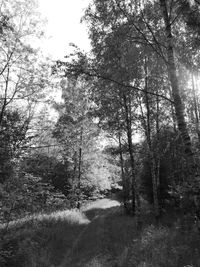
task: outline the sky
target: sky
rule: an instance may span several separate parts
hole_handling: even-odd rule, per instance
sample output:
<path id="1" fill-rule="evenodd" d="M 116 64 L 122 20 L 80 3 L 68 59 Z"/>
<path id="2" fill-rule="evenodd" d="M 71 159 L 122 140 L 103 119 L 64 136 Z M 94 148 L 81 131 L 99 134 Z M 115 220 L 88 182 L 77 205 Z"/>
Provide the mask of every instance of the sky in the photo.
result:
<path id="1" fill-rule="evenodd" d="M 49 56 L 53 59 L 63 59 L 65 55 L 70 53 L 72 50 L 69 45 L 69 43 L 75 43 L 79 47 L 87 52 L 90 50 L 90 42 L 88 38 L 87 30 L 86 25 L 80 23 L 80 19 L 84 13 L 84 9 L 89 5 L 90 0 L 38 0 L 39 8 L 39 12 L 41 13 L 42 17 L 47 19 L 45 30 L 46 40 L 41 42 L 40 46 L 43 51 L 45 55 Z"/>

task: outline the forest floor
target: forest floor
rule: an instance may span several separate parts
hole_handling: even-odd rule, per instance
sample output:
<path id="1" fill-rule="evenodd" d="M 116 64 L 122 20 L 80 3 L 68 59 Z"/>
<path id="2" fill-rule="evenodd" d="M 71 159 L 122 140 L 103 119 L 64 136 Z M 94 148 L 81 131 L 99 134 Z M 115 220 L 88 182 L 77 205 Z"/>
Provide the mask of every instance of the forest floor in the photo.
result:
<path id="1" fill-rule="evenodd" d="M 136 226 L 136 222 L 134 217 L 125 215 L 123 209 L 117 200 L 109 199 L 101 199 L 85 204 L 80 211 L 76 210 L 59 211 L 48 215 L 42 214 L 30 217 L 23 220 L 11 223 L 4 238 L 4 243 L 1 247 L 3 254 L 0 250 L 0 266 L 5 267 L 113 267 L 196 267 L 200 267 L 200 240 L 198 232 L 194 229 L 184 229 L 175 219 L 173 214 L 164 216 L 159 225 L 154 221 L 152 214 L 145 211 L 142 217 L 142 224 L 140 230 Z"/>

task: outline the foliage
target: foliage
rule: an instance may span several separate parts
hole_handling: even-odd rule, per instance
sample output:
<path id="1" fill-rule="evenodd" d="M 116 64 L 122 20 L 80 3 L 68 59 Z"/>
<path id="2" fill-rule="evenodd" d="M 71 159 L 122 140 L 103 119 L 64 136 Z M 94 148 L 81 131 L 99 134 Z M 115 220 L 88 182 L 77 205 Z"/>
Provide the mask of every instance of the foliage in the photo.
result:
<path id="1" fill-rule="evenodd" d="M 70 193 L 71 198 L 77 201 L 81 201 L 97 191 L 111 188 L 110 187 L 110 176 L 115 175 L 111 168 L 111 164 L 109 164 L 106 156 L 100 146 L 101 140 L 101 134 L 100 129 L 93 119 L 92 115 L 93 103 L 90 97 L 90 92 L 91 84 L 81 79 L 70 78 L 66 79 L 62 79 L 61 83 L 63 102 L 54 106 L 59 113 L 59 117 L 57 122 L 53 131 L 53 135 L 60 147 L 59 156 L 68 164 L 68 168 L 70 175 L 71 190 Z"/>
<path id="2" fill-rule="evenodd" d="M 182 143 L 179 137 L 176 132 L 169 128 L 170 129 L 163 129 L 163 131 L 159 133 L 159 140 L 157 140 L 157 136 L 154 137 L 153 143 L 153 147 L 154 153 L 159 153 L 160 157 L 159 168 L 158 172 L 159 172 L 159 184 L 158 188 L 159 194 L 158 196 L 161 209 L 167 205 L 171 203 L 171 205 L 177 205 L 180 207 L 181 196 L 176 195 L 171 193 L 171 189 L 179 186 L 186 177 L 186 169 L 185 160 L 183 156 L 183 148 Z M 140 173 L 141 185 L 141 191 L 149 202 L 153 204 L 152 180 L 150 168 L 151 168 L 150 163 L 148 156 L 143 158 L 142 169 Z M 146 145 L 147 144 L 143 143 L 143 147 L 140 152 L 146 150 Z"/>
<path id="3" fill-rule="evenodd" d="M 0 169 L 1 175 L 0 182 L 3 183 L 8 177 L 12 176 L 13 168 L 20 156 L 23 150 L 23 146 L 27 145 L 31 138 L 26 136 L 27 131 L 29 126 L 29 122 L 30 122 L 29 118 L 21 114 L 20 113 L 20 112 L 16 110 L 12 111 L 9 110 L 5 112 L 5 113 L 1 123 L 0 134 Z"/>
<path id="4" fill-rule="evenodd" d="M 41 57 L 39 60 L 39 52 L 32 48 L 30 40 L 36 40 L 42 36 L 41 28 L 42 20 L 40 20 L 39 15 L 35 10 L 37 4 L 33 1 L 22 1 L 20 0 L 14 3 L 11 1 L 3 1 L 1 3 L 1 17 L 3 21 L 6 21 L 6 25 L 0 36 L 0 41 L 1 45 L 0 54 L 1 61 L 0 68 L 0 82 L 1 86 L 0 93 L 0 123 L 1 123 L 4 113 L 8 107 L 24 107 L 30 111 L 30 107 L 36 99 L 41 97 L 42 91 L 47 83 L 47 64 L 42 62 Z"/>
<path id="5" fill-rule="evenodd" d="M 22 174 L 18 177 L 16 174 L 9 178 L 6 182 L 1 185 L 1 194 L 0 198 L 1 212 L 0 217 L 2 222 L 8 223 L 13 220 L 23 217 L 27 214 L 31 214 L 37 212 L 46 210 L 46 211 L 55 209 L 63 207 L 64 208 L 69 207 L 69 203 L 64 195 L 58 192 L 50 183 L 42 181 L 42 179 L 27 173 Z"/>
<path id="6" fill-rule="evenodd" d="M 45 181 L 50 183 L 65 194 L 67 195 L 68 191 L 68 188 L 70 184 L 70 175 L 71 175 L 67 162 L 62 163 L 64 162 L 58 160 L 56 157 L 50 156 L 49 156 L 45 153 L 43 153 L 35 152 L 23 158 L 21 165 L 22 170 L 35 176 L 39 177 Z"/>

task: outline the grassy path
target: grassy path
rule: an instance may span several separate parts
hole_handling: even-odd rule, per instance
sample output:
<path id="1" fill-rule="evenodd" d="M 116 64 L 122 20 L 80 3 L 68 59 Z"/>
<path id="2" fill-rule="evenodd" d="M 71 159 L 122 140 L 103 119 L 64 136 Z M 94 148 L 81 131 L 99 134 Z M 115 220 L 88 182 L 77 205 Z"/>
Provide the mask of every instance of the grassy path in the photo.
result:
<path id="1" fill-rule="evenodd" d="M 68 210 L 60 211 L 49 214 L 42 214 L 26 217 L 20 220 L 14 221 L 9 224 L 8 232 L 4 244 L 5 251 L 12 246 L 11 251 L 15 257 L 6 257 L 7 266 L 11 267 L 96 267 L 109 267 L 124 266 L 118 264 L 124 252 L 129 246 L 137 234 L 134 218 L 124 215 L 123 210 L 118 201 L 109 199 L 101 199 L 84 205 L 80 211 L 76 210 Z"/>
<path id="2" fill-rule="evenodd" d="M 124 216 L 118 202 L 112 200 L 106 199 L 102 199 L 104 200 L 99 200 L 83 208 L 83 211 L 86 215 L 91 221 L 82 231 L 73 243 L 71 250 L 67 252 L 65 257 L 60 266 L 61 267 L 68 267 L 105 266 L 117 266 L 115 261 L 118 261 L 118 257 L 123 253 L 124 249 L 132 239 L 135 234 L 133 227 L 133 218 L 129 218 L 124 221 Z"/>
<path id="3" fill-rule="evenodd" d="M 134 267 L 161 267 L 181 267 L 185 266 L 200 267 L 200 243 L 199 232 L 194 228 L 186 231 L 173 219 L 176 224 L 172 224 L 169 214 L 161 219 L 163 220 L 158 226 L 154 221 L 153 216 L 149 213 L 142 214 L 142 229 L 137 230 L 135 218 L 124 214 L 119 202 L 108 199 L 102 199 L 87 204 L 80 211 L 76 210 L 69 210 L 59 211 L 49 214 L 44 214 L 36 215 L 19 220 L 11 222 L 7 232 L 1 240 L 0 247 L 0 266 L 3 267 Z"/>

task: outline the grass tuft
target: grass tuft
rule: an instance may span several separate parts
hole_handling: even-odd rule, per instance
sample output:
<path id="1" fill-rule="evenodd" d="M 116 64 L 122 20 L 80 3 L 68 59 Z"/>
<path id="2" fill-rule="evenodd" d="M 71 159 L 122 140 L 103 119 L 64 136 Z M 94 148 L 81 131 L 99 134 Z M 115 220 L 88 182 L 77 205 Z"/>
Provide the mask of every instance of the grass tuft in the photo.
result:
<path id="1" fill-rule="evenodd" d="M 6 223 L 0 224 L 0 230 L 2 230 L 6 228 L 18 228 L 28 224 L 32 225 L 37 223 L 40 222 L 48 222 L 65 221 L 69 223 L 70 224 L 87 224 L 90 222 L 86 216 L 85 215 L 85 214 L 80 211 L 76 209 L 72 210 L 68 210 L 53 212 L 49 214 L 42 213 L 26 216 L 24 218 L 12 221 L 11 221 L 8 223 Z"/>

